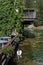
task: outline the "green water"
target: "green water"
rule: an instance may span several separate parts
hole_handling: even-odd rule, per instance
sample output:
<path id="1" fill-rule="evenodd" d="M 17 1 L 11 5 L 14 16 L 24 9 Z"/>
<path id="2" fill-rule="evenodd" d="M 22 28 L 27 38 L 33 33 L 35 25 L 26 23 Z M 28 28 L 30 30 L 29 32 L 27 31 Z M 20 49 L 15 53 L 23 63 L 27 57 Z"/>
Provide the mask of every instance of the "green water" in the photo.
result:
<path id="1" fill-rule="evenodd" d="M 36 65 L 43 65 L 43 30 L 35 30 L 36 37 L 35 46 L 33 46 L 33 57 L 35 58 L 32 58 L 36 61 Z"/>
<path id="2" fill-rule="evenodd" d="M 43 30 L 36 30 L 38 29 L 34 30 L 35 36 L 35 38 L 28 38 L 24 40 L 20 47 L 20 49 L 24 52 L 22 54 L 22 58 L 19 59 L 19 62 L 17 59 L 17 65 L 43 65 Z"/>

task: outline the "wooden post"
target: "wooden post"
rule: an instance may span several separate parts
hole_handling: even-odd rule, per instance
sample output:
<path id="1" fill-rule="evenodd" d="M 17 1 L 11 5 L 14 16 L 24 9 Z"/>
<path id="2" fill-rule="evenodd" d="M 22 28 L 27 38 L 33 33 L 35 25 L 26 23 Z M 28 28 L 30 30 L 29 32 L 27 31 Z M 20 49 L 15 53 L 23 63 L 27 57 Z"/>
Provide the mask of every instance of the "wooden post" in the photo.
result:
<path id="1" fill-rule="evenodd" d="M 22 22 L 22 36 L 24 36 L 24 24 Z"/>
<path id="2" fill-rule="evenodd" d="M 22 23 L 22 37 L 24 41 L 24 23 Z"/>
<path id="3" fill-rule="evenodd" d="M 0 55 L 0 65 L 2 65 L 1 61 L 2 57 L 2 52 Z"/>

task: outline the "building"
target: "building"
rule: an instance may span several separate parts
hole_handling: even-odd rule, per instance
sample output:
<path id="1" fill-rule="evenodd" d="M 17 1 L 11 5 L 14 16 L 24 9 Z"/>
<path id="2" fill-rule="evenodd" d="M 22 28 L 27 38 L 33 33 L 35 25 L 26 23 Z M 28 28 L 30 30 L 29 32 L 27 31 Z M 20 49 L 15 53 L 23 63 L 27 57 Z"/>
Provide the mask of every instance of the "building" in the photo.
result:
<path id="1" fill-rule="evenodd" d="M 24 31 L 23 33 L 25 25 L 28 25 L 33 24 L 36 19 L 36 11 L 33 9 L 29 9 L 25 8 L 23 11 L 24 15 L 23 17 L 22 28 L 23 29 L 22 33 L 24 36 Z"/>
<path id="2" fill-rule="evenodd" d="M 9 41 L 1 40 L 0 41 L 0 48 L 3 48 L 8 42 Z"/>
<path id="3" fill-rule="evenodd" d="M 11 37 L 3 36 L 5 37 L 0 37 L 0 40 L 7 40 L 7 41 L 11 39 Z"/>
<path id="4" fill-rule="evenodd" d="M 33 23 L 35 21 L 36 17 L 36 11 L 33 9 L 24 9 L 23 12 L 24 13 L 23 20 L 23 24 L 31 24 L 31 21 Z"/>
<path id="5" fill-rule="evenodd" d="M 11 41 L 11 37 L 0 37 L 0 48 L 6 47 L 4 46 L 9 44 L 10 43 L 7 43 Z"/>

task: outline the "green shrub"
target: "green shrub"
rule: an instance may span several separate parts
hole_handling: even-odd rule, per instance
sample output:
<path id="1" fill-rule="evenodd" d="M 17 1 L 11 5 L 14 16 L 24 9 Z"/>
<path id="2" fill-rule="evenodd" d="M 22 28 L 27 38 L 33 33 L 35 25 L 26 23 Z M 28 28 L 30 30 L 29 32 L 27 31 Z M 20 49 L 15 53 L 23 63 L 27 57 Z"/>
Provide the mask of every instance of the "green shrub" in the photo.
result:
<path id="1" fill-rule="evenodd" d="M 11 57 L 14 52 L 13 47 L 9 47 L 2 50 L 2 51 L 7 57 Z"/>

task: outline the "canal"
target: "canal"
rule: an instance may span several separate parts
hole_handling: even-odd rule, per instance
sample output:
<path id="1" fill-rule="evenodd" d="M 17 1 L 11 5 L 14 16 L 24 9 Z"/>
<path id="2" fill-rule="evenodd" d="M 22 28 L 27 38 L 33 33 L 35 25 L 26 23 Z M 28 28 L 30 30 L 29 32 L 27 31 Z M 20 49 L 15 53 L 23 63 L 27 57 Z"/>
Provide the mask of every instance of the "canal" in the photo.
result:
<path id="1" fill-rule="evenodd" d="M 38 28 L 34 29 L 35 37 L 36 38 L 26 38 L 22 43 L 21 45 L 20 43 L 19 49 L 21 49 L 23 51 L 22 56 L 23 57 L 18 60 L 17 55 L 16 58 L 13 58 L 13 61 L 9 62 L 9 64 L 14 65 L 43 65 L 43 29 L 36 29 Z M 12 63 L 14 64 L 11 64 Z"/>

